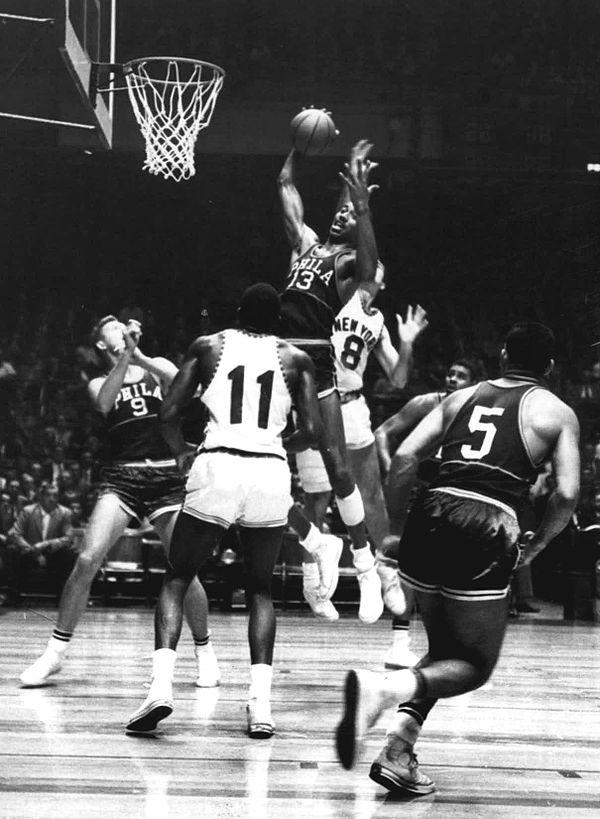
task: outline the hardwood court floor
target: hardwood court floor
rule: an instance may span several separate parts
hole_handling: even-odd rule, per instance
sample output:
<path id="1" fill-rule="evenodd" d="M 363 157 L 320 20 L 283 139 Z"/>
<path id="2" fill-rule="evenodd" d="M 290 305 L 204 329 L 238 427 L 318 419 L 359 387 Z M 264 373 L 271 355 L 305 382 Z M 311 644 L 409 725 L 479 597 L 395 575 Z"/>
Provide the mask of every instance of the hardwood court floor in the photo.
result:
<path id="1" fill-rule="evenodd" d="M 20 690 L 17 676 L 46 642 L 56 609 L 31 610 L 5 610 L 0 618 L 2 645 L 0 672 L 0 818 L 5 819 L 172 819 L 176 817 L 247 819 L 387 819 L 393 817 L 600 817 L 600 630 L 591 623 L 527 618 L 511 621 L 501 661 L 492 680 L 481 691 L 439 703 L 428 720 L 418 748 L 421 767 L 436 780 L 438 791 L 430 796 L 409 799 L 394 797 L 367 778 L 369 766 L 382 744 L 386 719 L 372 730 L 358 767 L 348 773 L 337 764 L 332 737 L 340 712 L 341 686 L 345 670 L 352 665 L 379 669 L 390 639 L 389 619 L 367 627 L 348 615 L 335 624 L 324 623 L 303 612 L 280 614 L 272 702 L 278 730 L 273 740 L 250 740 L 244 734 L 247 675 L 246 619 L 243 613 L 215 613 L 210 621 L 223 675 L 220 689 L 202 691 L 194 687 L 194 658 L 187 633 L 182 637 L 176 675 L 176 709 L 153 737 L 126 736 L 122 724 L 144 698 L 152 648 L 152 613 L 146 609 L 92 609 L 86 613 L 71 649 L 68 662 L 52 687 Z M 412 626 L 414 649 L 424 650 L 424 635 L 420 621 Z"/>

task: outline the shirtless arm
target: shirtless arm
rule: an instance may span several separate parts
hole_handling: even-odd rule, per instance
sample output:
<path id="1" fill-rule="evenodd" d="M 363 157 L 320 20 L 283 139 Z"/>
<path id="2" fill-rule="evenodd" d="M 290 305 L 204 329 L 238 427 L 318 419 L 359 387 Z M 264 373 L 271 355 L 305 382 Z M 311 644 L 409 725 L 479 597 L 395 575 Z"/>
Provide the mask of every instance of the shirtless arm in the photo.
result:
<path id="1" fill-rule="evenodd" d="M 540 524 L 530 540 L 524 544 L 524 554 L 521 565 L 527 565 L 566 527 L 575 509 L 579 492 L 580 470 L 579 437 L 579 425 L 576 417 L 572 410 L 564 405 L 560 405 L 561 424 L 552 455 L 552 465 L 555 487 L 549 498 Z"/>
<path id="2" fill-rule="evenodd" d="M 200 338 L 192 343 L 180 368 L 172 383 L 170 388 L 162 403 L 160 415 L 161 430 L 163 437 L 174 455 L 182 472 L 186 471 L 189 455 L 197 449 L 187 444 L 183 436 L 182 425 L 182 412 L 192 399 L 201 380 L 202 372 L 201 359 L 208 347 L 208 341 L 204 338 Z"/>
<path id="3" fill-rule="evenodd" d="M 347 257 L 342 261 L 343 266 L 338 273 L 340 281 L 342 301 L 347 301 L 352 294 L 352 290 L 362 283 L 372 282 L 375 278 L 378 259 L 378 250 L 370 213 L 368 177 L 370 163 L 368 159 L 359 158 L 356 162 L 354 170 L 350 164 L 346 164 L 345 173 L 339 174 L 345 182 L 354 208 L 357 229 L 356 248 L 356 254 Z M 343 287 L 350 278 L 353 288 Z"/>
<path id="4" fill-rule="evenodd" d="M 287 437 L 282 442 L 287 452 L 292 453 L 303 451 L 317 443 L 321 434 L 321 418 L 314 377 L 314 365 L 307 355 L 298 351 L 294 358 L 298 369 L 298 381 L 295 392 L 294 398 L 297 417 L 297 428 Z"/>
<path id="5" fill-rule="evenodd" d="M 389 472 L 393 452 L 396 448 L 400 440 L 404 437 L 437 405 L 439 400 L 437 393 L 429 393 L 424 395 L 413 398 L 400 410 L 380 425 L 374 432 L 376 448 L 380 462 L 380 466 L 384 475 Z"/>
<path id="6" fill-rule="evenodd" d="M 286 159 L 277 180 L 279 196 L 282 209 L 285 230 L 288 241 L 293 251 L 298 255 L 302 253 L 317 240 L 316 234 L 304 223 L 304 206 L 295 181 L 296 151 L 292 149 Z"/>
<path id="7" fill-rule="evenodd" d="M 93 379 L 89 382 L 88 393 L 95 408 L 105 415 L 110 411 L 114 404 L 121 388 L 128 368 L 133 362 L 134 354 L 137 347 L 137 337 L 127 328 L 123 332 L 125 346 L 116 363 L 110 371 L 107 376 Z"/>
<path id="8" fill-rule="evenodd" d="M 412 367 L 412 357 L 413 345 L 417 337 L 428 325 L 426 313 L 420 305 L 413 309 L 409 304 L 405 321 L 397 314 L 397 318 L 400 344 L 398 352 L 393 346 L 389 333 L 385 327 L 373 352 L 389 380 L 394 386 L 401 389 L 406 386 Z"/>

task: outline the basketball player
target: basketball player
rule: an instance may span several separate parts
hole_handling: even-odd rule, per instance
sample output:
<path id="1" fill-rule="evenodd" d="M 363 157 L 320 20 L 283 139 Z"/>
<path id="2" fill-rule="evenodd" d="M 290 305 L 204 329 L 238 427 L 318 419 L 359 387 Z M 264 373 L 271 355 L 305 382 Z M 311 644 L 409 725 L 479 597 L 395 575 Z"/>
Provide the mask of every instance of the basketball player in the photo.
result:
<path id="1" fill-rule="evenodd" d="M 298 427 L 285 444 L 292 450 L 312 445 L 320 435 L 320 421 L 312 363 L 306 354 L 274 336 L 280 317 L 280 299 L 271 285 L 257 284 L 245 291 L 239 307 L 239 328 L 199 338 L 191 345 L 161 411 L 164 435 L 183 472 L 193 459 L 186 487 L 186 497 L 173 534 L 169 566 L 156 611 L 152 682 L 147 698 L 127 723 L 127 731 L 148 732 L 173 711 L 172 680 L 182 617 L 182 603 L 189 584 L 232 523 L 238 524 L 247 567 L 247 595 L 249 606 L 250 685 L 247 708 L 249 735 L 254 738 L 270 737 L 276 728 L 269 708 L 276 621 L 271 596 L 272 574 L 281 546 L 291 501 L 291 478 L 282 436 L 293 401 L 298 415 Z M 198 454 L 185 443 L 181 429 L 181 413 L 200 385 L 203 390 L 201 399 L 210 413 L 204 443 Z"/>
<path id="2" fill-rule="evenodd" d="M 383 266 L 379 265 L 374 281 L 360 286 L 341 310 L 335 320 L 332 336 L 337 382 L 340 398 L 348 458 L 365 507 L 365 521 L 377 553 L 381 550 L 384 537 L 389 533 L 388 520 L 368 406 L 362 393 L 364 372 L 371 352 L 376 357 L 391 383 L 400 389 L 405 386 L 411 366 L 413 342 L 427 325 L 426 314 L 420 306 L 408 307 L 406 321 L 397 315 L 400 349 L 398 353 L 393 346 L 381 312 L 372 306 L 377 293 L 385 287 Z M 318 527 L 322 526 L 331 491 L 323 461 L 318 451 L 308 450 L 296 456 L 299 477 L 305 493 L 308 516 Z M 338 619 L 339 615 L 332 602 L 319 594 L 318 574 L 315 564 L 308 561 L 303 562 L 303 585 L 305 598 L 316 615 L 332 620 Z"/>
<path id="3" fill-rule="evenodd" d="M 392 456 L 401 440 L 434 408 L 438 406 L 445 397 L 456 390 L 473 385 L 479 380 L 479 369 L 473 360 L 465 358 L 458 358 L 450 366 L 446 374 L 444 391 L 435 391 L 414 397 L 375 430 L 375 440 L 382 474 L 387 477 Z M 400 617 L 392 615 L 392 644 L 385 659 L 385 668 L 396 669 L 413 666 L 419 660 L 410 649 L 409 619 L 414 607 L 414 596 L 409 588 L 404 588 L 407 606 L 405 614 Z M 418 480 L 421 487 L 428 486 L 437 475 L 441 461 L 439 451 L 419 465 Z"/>
<path id="4" fill-rule="evenodd" d="M 325 242 L 321 243 L 316 233 L 305 224 L 303 203 L 295 183 L 296 150 L 290 152 L 279 175 L 278 184 L 286 234 L 292 250 L 290 269 L 282 297 L 282 335 L 308 352 L 314 364 L 323 432 L 319 447 L 336 500 L 340 516 L 352 539 L 353 561 L 360 587 L 359 619 L 370 624 L 382 615 L 381 583 L 367 539 L 363 501 L 349 467 L 339 395 L 336 386 L 331 344 L 331 333 L 336 315 L 351 298 L 358 286 L 375 279 L 378 252 L 370 216 L 368 174 L 374 165 L 368 158 L 373 145 L 362 140 L 353 149 L 346 173 L 341 175 L 344 182 L 344 193 Z M 298 533 L 302 547 L 317 560 L 323 597 L 330 597 L 335 589 L 341 545 L 340 539 L 325 538 L 295 505 L 290 512 L 289 523 Z"/>
<path id="5" fill-rule="evenodd" d="M 538 323 L 518 323 L 509 330 L 502 355 L 506 367 L 501 378 L 455 392 L 443 400 L 403 442 L 393 458 L 389 476 L 391 527 L 396 536 L 401 533 L 411 486 L 416 478 L 418 461 L 442 446 L 442 462 L 437 479 L 410 511 L 403 534 L 399 560 L 402 581 L 413 588 L 428 636 L 429 651 L 416 668 L 391 672 L 386 676 L 364 671 L 347 673 L 345 713 L 337 731 L 337 745 L 341 763 L 348 769 L 354 764 L 360 739 L 386 708 L 401 702 L 387 733 L 387 743 L 371 767 L 370 777 L 388 789 L 424 794 L 435 790 L 433 781 L 419 770 L 413 748 L 424 720 L 438 698 L 455 696 L 479 688 L 490 677 L 498 658 L 506 626 L 509 583 L 516 564 L 526 565 L 567 525 L 575 507 L 579 488 L 578 422 L 572 410 L 539 383 L 551 368 L 554 340 L 551 330 Z M 517 516 L 540 467 L 551 457 L 556 484 L 536 533 L 520 540 Z"/>
<path id="6" fill-rule="evenodd" d="M 92 582 L 111 547 L 117 542 L 132 519 L 148 518 L 158 532 L 167 553 L 176 515 L 184 497 L 184 483 L 160 431 L 159 414 L 163 396 L 177 372 L 175 365 L 161 357 L 148 358 L 139 350 L 140 324 L 132 321 L 126 327 L 111 314 L 100 320 L 93 331 L 95 344 L 107 362 L 107 374 L 91 380 L 88 389 L 94 407 L 104 415 L 110 455 L 101 472 L 99 496 L 85 531 L 82 549 L 61 596 L 57 625 L 43 654 L 20 677 L 24 686 L 41 686 L 60 670 L 76 626 L 86 608 Z M 202 584 L 195 578 L 186 599 L 186 616 L 194 639 L 198 670 L 196 686 L 213 687 L 219 684 L 218 664 L 209 638 L 207 622 L 208 603 Z"/>

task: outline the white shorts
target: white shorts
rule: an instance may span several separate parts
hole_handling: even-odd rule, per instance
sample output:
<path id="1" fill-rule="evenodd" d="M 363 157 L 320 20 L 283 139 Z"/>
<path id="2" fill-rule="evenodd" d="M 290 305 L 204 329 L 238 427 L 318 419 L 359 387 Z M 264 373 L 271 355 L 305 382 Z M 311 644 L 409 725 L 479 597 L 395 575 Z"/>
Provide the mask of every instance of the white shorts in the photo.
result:
<path id="1" fill-rule="evenodd" d="M 272 528 L 286 525 L 289 510 L 292 504 L 291 490 L 291 478 L 287 461 L 276 457 L 244 456 L 226 452 L 201 452 L 193 463 L 187 482 L 183 511 L 195 517 L 227 528 L 235 523 L 252 528 Z"/>
<path id="2" fill-rule="evenodd" d="M 362 449 L 367 447 L 375 441 L 371 428 L 369 407 L 363 395 L 341 406 L 347 449 Z M 304 491 L 310 494 L 322 493 L 331 491 L 331 487 L 324 464 L 319 451 L 310 449 L 296 454 L 296 460 L 299 479 Z"/>

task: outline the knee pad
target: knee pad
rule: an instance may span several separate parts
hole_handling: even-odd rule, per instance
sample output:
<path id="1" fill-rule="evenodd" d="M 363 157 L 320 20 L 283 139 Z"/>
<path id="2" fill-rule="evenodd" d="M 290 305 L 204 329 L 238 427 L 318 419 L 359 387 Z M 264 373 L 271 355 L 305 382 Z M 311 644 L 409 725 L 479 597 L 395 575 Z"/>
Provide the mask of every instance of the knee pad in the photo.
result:
<path id="1" fill-rule="evenodd" d="M 350 495 L 344 498 L 336 497 L 337 506 L 343 523 L 347 526 L 355 526 L 364 521 L 364 508 L 363 501 L 357 486 L 355 485 L 354 489 Z"/>

